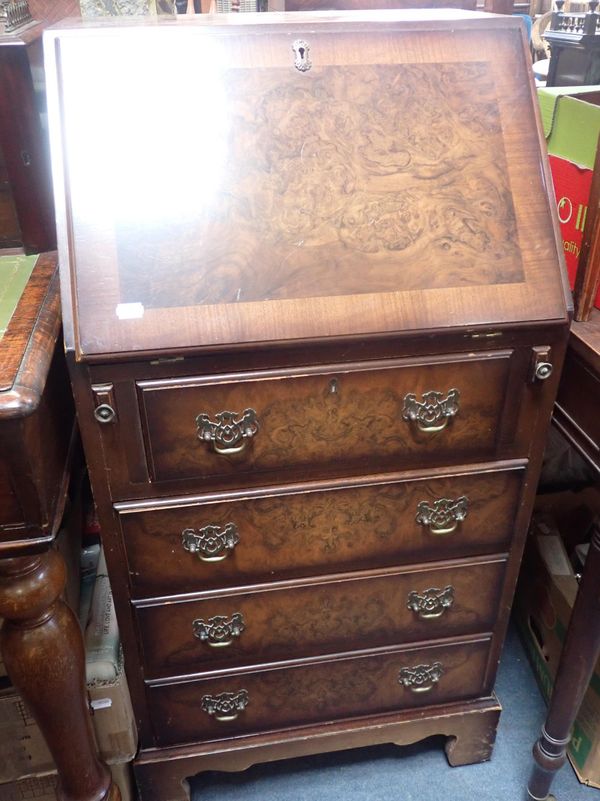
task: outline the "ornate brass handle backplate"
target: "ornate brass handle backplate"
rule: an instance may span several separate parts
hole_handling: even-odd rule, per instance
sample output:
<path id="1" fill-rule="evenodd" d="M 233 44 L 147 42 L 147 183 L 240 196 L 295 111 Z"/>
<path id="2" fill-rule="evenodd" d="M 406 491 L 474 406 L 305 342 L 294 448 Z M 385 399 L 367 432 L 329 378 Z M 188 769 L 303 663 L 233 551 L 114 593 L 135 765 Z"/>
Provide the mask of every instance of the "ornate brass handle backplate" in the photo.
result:
<path id="1" fill-rule="evenodd" d="M 197 435 L 201 441 L 211 443 L 216 453 L 224 455 L 238 453 L 244 449 L 248 441 L 257 434 L 260 428 L 255 409 L 247 408 L 240 414 L 230 411 L 221 411 L 215 415 L 216 421 L 211 419 L 207 413 L 201 413 L 196 417 Z"/>
<path id="2" fill-rule="evenodd" d="M 412 667 L 402 668 L 399 673 L 398 680 L 400 684 L 416 693 L 421 693 L 430 691 L 437 684 L 444 673 L 444 670 L 440 662 L 435 662 L 430 665 L 423 664 Z"/>
<path id="3" fill-rule="evenodd" d="M 468 513 L 469 501 L 466 496 L 462 496 L 455 500 L 443 498 L 437 500 L 431 505 L 425 501 L 420 502 L 417 507 L 416 522 L 422 525 L 427 526 L 432 534 L 439 535 L 446 535 L 455 531 L 459 523 L 465 519 Z"/>
<path id="4" fill-rule="evenodd" d="M 434 433 L 443 430 L 447 425 L 450 419 L 458 413 L 460 394 L 457 389 L 450 389 L 445 397 L 441 392 L 429 391 L 422 394 L 422 401 L 418 401 L 415 394 L 409 393 L 404 398 L 402 417 L 405 421 L 415 423 L 422 432 Z"/>
<path id="5" fill-rule="evenodd" d="M 185 551 L 198 555 L 200 560 L 208 562 L 215 562 L 224 560 L 240 541 L 238 530 L 234 523 L 229 522 L 223 526 L 215 525 L 207 525 L 199 529 L 187 528 L 182 531 L 182 545 Z"/>
<path id="6" fill-rule="evenodd" d="M 195 619 L 192 624 L 194 636 L 211 647 L 225 647 L 231 645 L 233 639 L 239 637 L 245 628 L 244 618 L 241 613 L 236 612 L 232 614 L 230 618 L 223 616 L 214 616 L 206 620 L 202 619 Z"/>
<path id="7" fill-rule="evenodd" d="M 453 586 L 449 585 L 442 589 L 438 588 L 429 588 L 424 590 L 420 593 L 416 591 L 411 591 L 408 596 L 407 605 L 408 609 L 414 611 L 420 618 L 426 620 L 440 618 L 446 610 L 452 607 L 454 600 L 454 590 Z"/>
<path id="8" fill-rule="evenodd" d="M 201 700 L 201 709 L 209 715 L 214 717 L 217 721 L 224 722 L 231 721 L 237 718 L 240 712 L 244 711 L 249 702 L 248 690 L 242 689 L 234 693 L 230 693 L 226 692 L 215 695 L 204 695 Z"/>

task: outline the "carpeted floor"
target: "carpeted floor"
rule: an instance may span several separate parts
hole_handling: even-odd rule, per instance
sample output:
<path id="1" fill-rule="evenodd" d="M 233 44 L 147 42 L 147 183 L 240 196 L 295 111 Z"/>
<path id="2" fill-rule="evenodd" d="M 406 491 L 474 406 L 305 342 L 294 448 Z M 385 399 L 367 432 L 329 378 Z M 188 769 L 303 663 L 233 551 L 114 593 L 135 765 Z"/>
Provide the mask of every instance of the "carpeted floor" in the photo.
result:
<path id="1" fill-rule="evenodd" d="M 523 801 L 530 767 L 531 748 L 545 716 L 545 707 L 516 632 L 511 629 L 505 649 L 496 688 L 504 709 L 492 760 L 482 764 L 450 769 L 438 741 L 431 740 L 409 747 L 381 746 L 256 766 L 241 774 L 208 774 L 194 779 L 192 801 L 322 801 L 480 801 Z M 552 789 L 558 801 L 600 801 L 600 791 L 580 784 L 568 763 L 556 778 Z"/>

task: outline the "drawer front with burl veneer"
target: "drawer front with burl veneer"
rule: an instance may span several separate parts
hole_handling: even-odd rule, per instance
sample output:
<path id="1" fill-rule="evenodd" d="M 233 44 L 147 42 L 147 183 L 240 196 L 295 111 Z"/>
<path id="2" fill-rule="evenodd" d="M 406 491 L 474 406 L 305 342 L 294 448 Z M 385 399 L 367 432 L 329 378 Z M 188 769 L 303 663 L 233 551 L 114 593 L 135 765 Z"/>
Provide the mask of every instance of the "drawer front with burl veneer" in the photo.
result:
<path id="1" fill-rule="evenodd" d="M 499 442 L 511 457 L 526 457 L 528 444 L 514 441 L 520 405 L 520 392 L 508 392 L 513 350 L 430 358 L 427 364 L 412 359 L 198 378 L 144 381 L 137 383 L 149 472 L 152 481 L 202 480 L 202 488 L 228 483 L 238 487 L 256 483 L 261 476 L 264 483 L 333 476 L 340 468 L 360 474 L 498 458 Z"/>
<path id="2" fill-rule="evenodd" d="M 294 585 L 274 586 L 247 592 L 232 592 L 200 599 L 138 607 L 137 612 L 145 674 L 148 678 L 310 656 L 421 641 L 428 639 L 491 632 L 494 627 L 505 569 L 505 560 L 498 558 L 472 563 L 460 563 L 433 569 L 391 569 L 382 574 L 356 574 L 332 577 L 321 584 L 310 580 Z"/>
<path id="3" fill-rule="evenodd" d="M 479 466 L 478 472 L 411 479 L 410 474 L 381 476 L 329 483 L 257 490 L 244 494 L 214 495 L 192 502 L 184 498 L 161 501 L 117 505 L 127 557 L 133 598 L 146 598 L 346 571 L 498 553 L 509 550 L 525 467 L 518 464 L 511 469 L 494 469 L 489 465 Z"/>
<path id="4" fill-rule="evenodd" d="M 437 644 L 426 647 L 378 650 L 352 656 L 347 655 L 295 665 L 281 665 L 248 672 L 243 671 L 204 678 L 152 685 L 147 688 L 148 705 L 158 745 L 166 745 L 201 740 L 215 740 L 237 735 L 344 718 L 395 711 L 476 697 L 485 692 L 485 678 L 490 640 L 485 637 L 469 641 Z"/>

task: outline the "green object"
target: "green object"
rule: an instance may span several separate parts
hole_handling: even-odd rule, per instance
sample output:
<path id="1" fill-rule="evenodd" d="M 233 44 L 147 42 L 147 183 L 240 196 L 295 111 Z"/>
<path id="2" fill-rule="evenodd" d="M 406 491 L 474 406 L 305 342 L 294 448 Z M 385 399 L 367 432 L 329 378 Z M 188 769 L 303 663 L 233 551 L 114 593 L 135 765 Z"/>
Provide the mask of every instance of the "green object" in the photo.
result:
<path id="1" fill-rule="evenodd" d="M 0 256 L 0 339 L 3 337 L 31 275 L 38 257 L 37 255 L 28 256 L 18 255 L 14 256 Z"/>
<path id="2" fill-rule="evenodd" d="M 562 158 L 584 168 L 593 169 L 600 131 L 600 85 L 592 86 L 539 88 L 538 95 L 544 132 L 548 147 L 549 154 Z"/>
<path id="3" fill-rule="evenodd" d="M 569 753 L 576 765 L 582 771 L 586 761 L 590 754 L 592 747 L 592 742 L 581 727 L 576 720 L 572 732 L 572 738 L 569 747 Z"/>

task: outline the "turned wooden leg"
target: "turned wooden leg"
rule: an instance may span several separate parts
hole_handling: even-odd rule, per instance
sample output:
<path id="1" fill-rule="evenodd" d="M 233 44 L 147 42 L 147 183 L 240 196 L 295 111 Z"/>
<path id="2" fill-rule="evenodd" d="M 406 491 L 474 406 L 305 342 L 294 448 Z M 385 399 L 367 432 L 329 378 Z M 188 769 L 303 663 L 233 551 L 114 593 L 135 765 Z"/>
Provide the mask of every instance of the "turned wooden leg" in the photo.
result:
<path id="1" fill-rule="evenodd" d="M 0 646 L 9 676 L 29 707 L 45 738 L 57 766 L 60 782 L 60 797 L 66 801 L 100 801 L 119 798 L 119 791 L 111 782 L 110 771 L 98 758 L 86 695 L 83 640 L 79 625 L 72 611 L 60 598 L 66 579 L 64 561 L 54 550 L 41 555 L 0 560 L 0 616 L 5 619 L 0 635 Z"/>
<path id="2" fill-rule="evenodd" d="M 549 796 L 550 786 L 555 774 L 564 764 L 572 727 L 589 684 L 600 652 L 600 527 L 596 524 L 562 652 L 548 713 L 541 735 L 534 747 L 533 754 L 535 762 L 528 786 L 529 798 L 545 801 Z"/>

